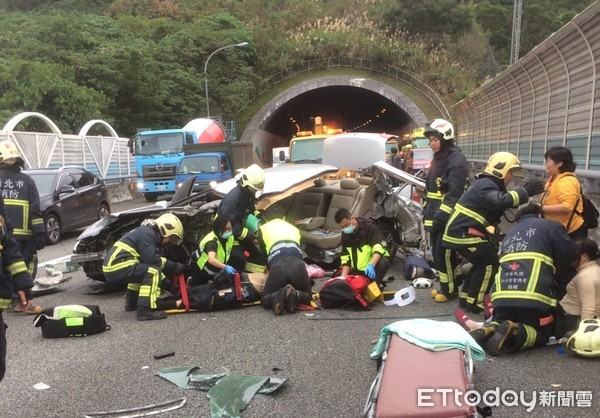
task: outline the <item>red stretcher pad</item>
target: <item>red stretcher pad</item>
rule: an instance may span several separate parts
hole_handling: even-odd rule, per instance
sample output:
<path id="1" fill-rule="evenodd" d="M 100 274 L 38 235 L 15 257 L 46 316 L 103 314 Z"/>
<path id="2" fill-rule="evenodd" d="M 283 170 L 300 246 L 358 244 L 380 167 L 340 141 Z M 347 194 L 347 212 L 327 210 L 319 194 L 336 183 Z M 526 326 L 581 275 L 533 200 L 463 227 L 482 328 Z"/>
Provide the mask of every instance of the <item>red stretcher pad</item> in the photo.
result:
<path id="1" fill-rule="evenodd" d="M 470 389 L 465 369 L 464 352 L 458 349 L 435 352 L 419 347 L 402 339 L 397 334 L 392 334 L 381 382 L 381 386 L 375 410 L 377 418 L 416 417 L 465 417 L 476 416 L 476 407 L 470 407 L 463 402 L 465 393 Z M 446 395 L 446 406 L 443 406 L 443 394 L 438 392 L 426 393 L 432 398 L 425 398 L 423 402 L 435 404 L 432 406 L 418 406 L 418 388 L 424 389 L 449 388 L 459 389 L 464 394 L 459 399 L 463 406 L 456 405 L 454 398 L 454 391 Z"/>

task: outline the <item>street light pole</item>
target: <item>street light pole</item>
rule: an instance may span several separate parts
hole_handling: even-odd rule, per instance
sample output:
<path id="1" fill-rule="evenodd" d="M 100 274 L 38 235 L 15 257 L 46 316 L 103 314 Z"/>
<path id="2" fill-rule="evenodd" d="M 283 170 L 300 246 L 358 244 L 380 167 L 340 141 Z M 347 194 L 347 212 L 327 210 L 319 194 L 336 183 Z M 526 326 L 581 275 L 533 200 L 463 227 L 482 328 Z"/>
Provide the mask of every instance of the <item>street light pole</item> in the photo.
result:
<path id="1" fill-rule="evenodd" d="M 212 52 L 208 57 L 205 63 L 204 68 L 205 91 L 207 113 L 207 117 L 210 117 L 209 103 L 208 86 L 207 69 L 208 63 L 212 56 L 218 52 L 225 49 L 229 48 L 238 47 L 245 47 L 250 44 L 247 42 L 242 42 L 240 43 L 234 44 L 221 47 Z"/>

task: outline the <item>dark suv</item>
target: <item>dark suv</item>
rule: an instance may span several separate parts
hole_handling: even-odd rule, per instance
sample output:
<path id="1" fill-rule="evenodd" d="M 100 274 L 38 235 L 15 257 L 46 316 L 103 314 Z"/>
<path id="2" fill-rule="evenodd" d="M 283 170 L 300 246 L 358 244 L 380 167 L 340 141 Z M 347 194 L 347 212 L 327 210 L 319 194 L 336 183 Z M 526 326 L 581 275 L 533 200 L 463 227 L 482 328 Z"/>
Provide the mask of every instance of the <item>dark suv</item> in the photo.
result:
<path id="1" fill-rule="evenodd" d="M 104 216 L 110 214 L 110 207 L 106 184 L 93 174 L 81 167 L 65 166 L 57 169 L 37 169 L 23 170 L 35 181 L 40 197 L 40 203 L 46 230 L 46 239 L 49 244 L 55 244 L 59 242 L 63 233 L 69 231 L 88 226 Z"/>

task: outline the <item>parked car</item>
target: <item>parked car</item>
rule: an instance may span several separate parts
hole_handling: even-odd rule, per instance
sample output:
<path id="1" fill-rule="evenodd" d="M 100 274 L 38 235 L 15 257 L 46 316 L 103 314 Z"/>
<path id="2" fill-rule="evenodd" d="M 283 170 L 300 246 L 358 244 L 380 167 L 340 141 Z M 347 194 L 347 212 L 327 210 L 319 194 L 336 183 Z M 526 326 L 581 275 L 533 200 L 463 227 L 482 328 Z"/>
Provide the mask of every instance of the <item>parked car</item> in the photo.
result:
<path id="1" fill-rule="evenodd" d="M 355 216 L 372 217 L 383 229 L 390 252 L 394 258 L 397 251 L 412 254 L 411 250 L 420 251 L 423 234 L 420 218 L 421 206 L 395 192 L 387 182 L 387 177 L 392 176 L 413 187 L 424 189 L 423 181 L 376 159 L 372 143 L 366 143 L 361 155 L 368 160 L 366 172 L 371 175 L 355 179 L 323 179 L 339 171 L 340 167 L 355 169 L 361 167 L 355 164 L 345 165 L 340 159 L 336 165 L 312 164 L 283 165 L 265 169 L 265 189 L 257 200 L 256 207 L 268 216 L 271 211 L 278 214 L 285 213 L 287 222 L 294 222 L 301 229 L 304 249 L 310 261 L 329 263 L 339 260 L 341 234 L 332 217 L 339 207 L 348 207 Z M 147 218 L 156 218 L 167 211 L 179 216 L 184 228 L 183 245 L 166 247 L 164 255 L 173 260 L 186 263 L 202 237 L 210 230 L 215 213 L 221 200 L 236 184 L 236 179 L 231 179 L 197 193 L 193 193 L 195 178 L 191 177 L 178 190 L 170 203 L 163 202 L 137 209 L 109 215 L 89 227 L 79 236 L 71 260 L 81 264 L 87 276 L 103 282 L 102 260 L 107 250 L 126 233 L 138 226 Z M 384 155 L 384 137 L 380 155 Z M 323 155 L 325 161 L 329 152 L 325 149 Z M 340 154 L 333 153 L 338 159 Z"/>
<path id="2" fill-rule="evenodd" d="M 59 242 L 63 233 L 87 226 L 110 213 L 110 207 L 107 188 L 102 180 L 82 167 L 66 166 L 56 169 L 32 169 L 24 170 L 25 173 L 32 177 L 36 184 L 40 197 L 40 204 L 45 224 L 47 244 L 55 244 Z"/>

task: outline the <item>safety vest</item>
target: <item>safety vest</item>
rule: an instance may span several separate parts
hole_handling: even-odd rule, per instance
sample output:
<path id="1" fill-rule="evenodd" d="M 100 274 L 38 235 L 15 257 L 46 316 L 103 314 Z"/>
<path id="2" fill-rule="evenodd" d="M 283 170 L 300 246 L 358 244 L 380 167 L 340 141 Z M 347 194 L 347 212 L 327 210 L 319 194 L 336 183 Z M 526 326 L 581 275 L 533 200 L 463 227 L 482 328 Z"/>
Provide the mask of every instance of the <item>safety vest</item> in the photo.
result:
<path id="1" fill-rule="evenodd" d="M 216 259 L 223 263 L 226 263 L 230 256 L 233 245 L 235 240 L 233 236 L 230 236 L 225 243 L 225 248 L 223 245 L 222 240 L 218 238 L 214 232 L 209 232 L 201 241 L 199 247 L 199 251 L 201 254 L 196 263 L 201 270 L 204 268 L 208 260 L 208 253 L 204 251 L 206 244 L 211 241 L 215 241 L 217 244 Z"/>
<path id="2" fill-rule="evenodd" d="M 299 247 L 301 237 L 299 229 L 285 221 L 281 219 L 275 219 L 266 223 L 259 228 L 261 232 L 262 239 L 264 243 L 267 254 L 270 254 L 276 245 L 279 244 L 289 243 Z"/>
<path id="3" fill-rule="evenodd" d="M 383 256 L 388 256 L 389 254 L 387 250 L 385 237 L 379 227 L 372 222 L 363 218 L 356 218 L 359 225 L 357 231 L 352 235 L 343 234 L 342 239 L 342 245 L 344 248 L 341 258 L 341 265 L 348 265 L 357 270 L 364 270 L 371 261 L 373 253 L 379 253 Z"/>

